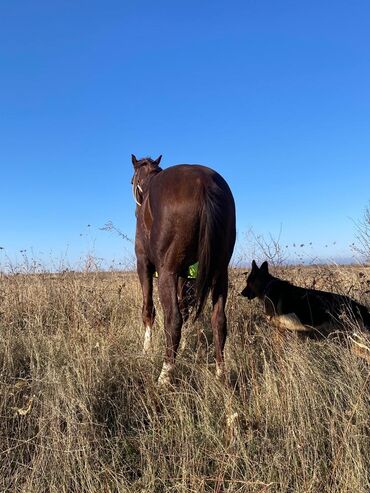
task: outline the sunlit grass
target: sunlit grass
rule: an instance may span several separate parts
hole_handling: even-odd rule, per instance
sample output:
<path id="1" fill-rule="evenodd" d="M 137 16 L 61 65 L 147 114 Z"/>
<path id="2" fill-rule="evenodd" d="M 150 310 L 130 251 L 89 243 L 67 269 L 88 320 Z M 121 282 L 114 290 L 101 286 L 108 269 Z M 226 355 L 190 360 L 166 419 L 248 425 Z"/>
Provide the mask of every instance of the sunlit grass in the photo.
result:
<path id="1" fill-rule="evenodd" d="M 366 493 L 370 490 L 370 378 L 367 364 L 335 341 L 301 341 L 289 336 L 283 341 L 276 339 L 259 306 L 237 296 L 245 279 L 237 270 L 231 276 L 228 308 L 229 334 L 226 349 L 226 361 L 230 385 L 226 388 L 214 377 L 213 348 L 206 315 L 197 324 L 184 327 L 184 343 L 178 356 L 175 386 L 161 391 L 156 383 L 163 357 L 162 314 L 158 311 L 152 357 L 142 355 L 141 293 L 135 274 L 102 272 L 20 275 L 1 275 L 0 283 L 0 491 L 49 492 L 295 492 Z M 368 284 L 370 269 L 349 267 L 282 268 L 278 273 L 298 284 L 344 292 L 369 305 Z"/>

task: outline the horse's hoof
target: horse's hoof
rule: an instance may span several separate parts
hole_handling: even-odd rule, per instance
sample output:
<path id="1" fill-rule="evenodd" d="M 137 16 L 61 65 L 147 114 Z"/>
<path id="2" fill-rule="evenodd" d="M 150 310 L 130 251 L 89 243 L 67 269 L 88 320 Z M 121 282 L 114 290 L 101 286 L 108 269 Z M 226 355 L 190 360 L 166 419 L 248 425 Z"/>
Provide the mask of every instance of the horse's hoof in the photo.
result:
<path id="1" fill-rule="evenodd" d="M 216 379 L 222 382 L 225 380 L 225 369 L 224 364 L 220 364 L 216 362 Z"/>
<path id="2" fill-rule="evenodd" d="M 145 345 L 144 343 L 143 350 L 143 355 L 147 356 L 151 354 L 152 350 L 151 345 Z"/>
<path id="3" fill-rule="evenodd" d="M 237 423 L 239 416 L 238 412 L 233 412 L 229 410 L 226 414 L 226 440 L 228 444 L 229 445 L 230 445 L 236 440 L 237 436 L 237 432 L 238 428 Z"/>
<path id="4" fill-rule="evenodd" d="M 168 387 L 172 385 L 172 376 L 174 368 L 174 366 L 175 365 L 164 362 L 162 368 L 161 372 L 158 379 L 158 385 L 161 387 Z"/>

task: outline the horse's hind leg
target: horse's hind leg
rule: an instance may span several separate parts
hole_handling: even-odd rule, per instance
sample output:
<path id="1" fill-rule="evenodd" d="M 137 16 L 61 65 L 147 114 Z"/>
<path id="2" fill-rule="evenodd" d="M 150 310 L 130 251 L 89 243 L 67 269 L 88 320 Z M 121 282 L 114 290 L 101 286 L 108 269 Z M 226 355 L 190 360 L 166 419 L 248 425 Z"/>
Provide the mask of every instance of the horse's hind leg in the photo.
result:
<path id="1" fill-rule="evenodd" d="M 139 277 L 142 290 L 143 300 L 142 313 L 142 317 L 145 328 L 144 346 L 143 349 L 144 353 L 148 353 L 151 348 L 151 343 L 152 327 L 154 323 L 155 315 L 155 310 L 153 302 L 153 274 L 154 268 L 145 257 L 138 257 L 137 264 L 137 270 Z"/>
<path id="2" fill-rule="evenodd" d="M 215 280 L 212 289 L 212 302 L 213 308 L 211 320 L 215 348 L 216 364 L 216 377 L 222 379 L 224 376 L 224 360 L 223 353 L 227 332 L 227 322 L 225 312 L 225 307 L 228 289 L 228 274 L 227 270 Z"/>
<path id="3" fill-rule="evenodd" d="M 159 285 L 158 283 L 159 294 L 164 316 L 164 325 L 166 341 L 166 347 L 165 360 L 158 381 L 161 384 L 167 384 L 171 383 L 171 376 L 174 368 L 175 360 L 181 336 L 182 318 L 179 307 L 177 293 L 177 275 L 165 272 L 161 272 L 159 276 Z"/>

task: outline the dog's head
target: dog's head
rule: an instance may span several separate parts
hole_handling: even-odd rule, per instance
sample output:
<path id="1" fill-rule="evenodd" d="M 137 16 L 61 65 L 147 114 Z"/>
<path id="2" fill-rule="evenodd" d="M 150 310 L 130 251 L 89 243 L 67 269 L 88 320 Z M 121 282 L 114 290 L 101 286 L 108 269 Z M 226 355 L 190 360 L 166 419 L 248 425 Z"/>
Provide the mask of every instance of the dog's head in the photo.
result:
<path id="1" fill-rule="evenodd" d="M 269 281 L 270 275 L 268 271 L 268 261 L 264 261 L 259 268 L 254 260 L 252 262 L 252 269 L 249 273 L 247 279 L 247 284 L 241 293 L 242 296 L 246 297 L 251 300 L 257 297 L 263 296 L 266 285 Z"/>

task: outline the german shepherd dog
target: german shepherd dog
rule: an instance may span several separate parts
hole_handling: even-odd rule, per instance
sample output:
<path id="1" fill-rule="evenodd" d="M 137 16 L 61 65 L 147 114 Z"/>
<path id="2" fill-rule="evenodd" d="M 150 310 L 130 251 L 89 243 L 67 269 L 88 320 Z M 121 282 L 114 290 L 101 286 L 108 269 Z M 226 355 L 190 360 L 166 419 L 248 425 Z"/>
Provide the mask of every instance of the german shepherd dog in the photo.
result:
<path id="1" fill-rule="evenodd" d="M 313 336 L 317 338 L 325 337 L 336 331 L 348 331 L 351 324 L 347 322 L 353 322 L 361 329 L 370 330 L 370 314 L 367 308 L 349 297 L 333 293 L 295 286 L 289 282 L 273 276 L 269 273 L 267 260 L 259 268 L 253 259 L 252 268 L 247 278 L 247 284 L 241 295 L 251 300 L 257 297 L 263 302 L 266 315 L 272 324 L 280 329 L 293 331 L 304 332 L 308 336 Z M 356 345 L 362 345 L 355 341 Z"/>

